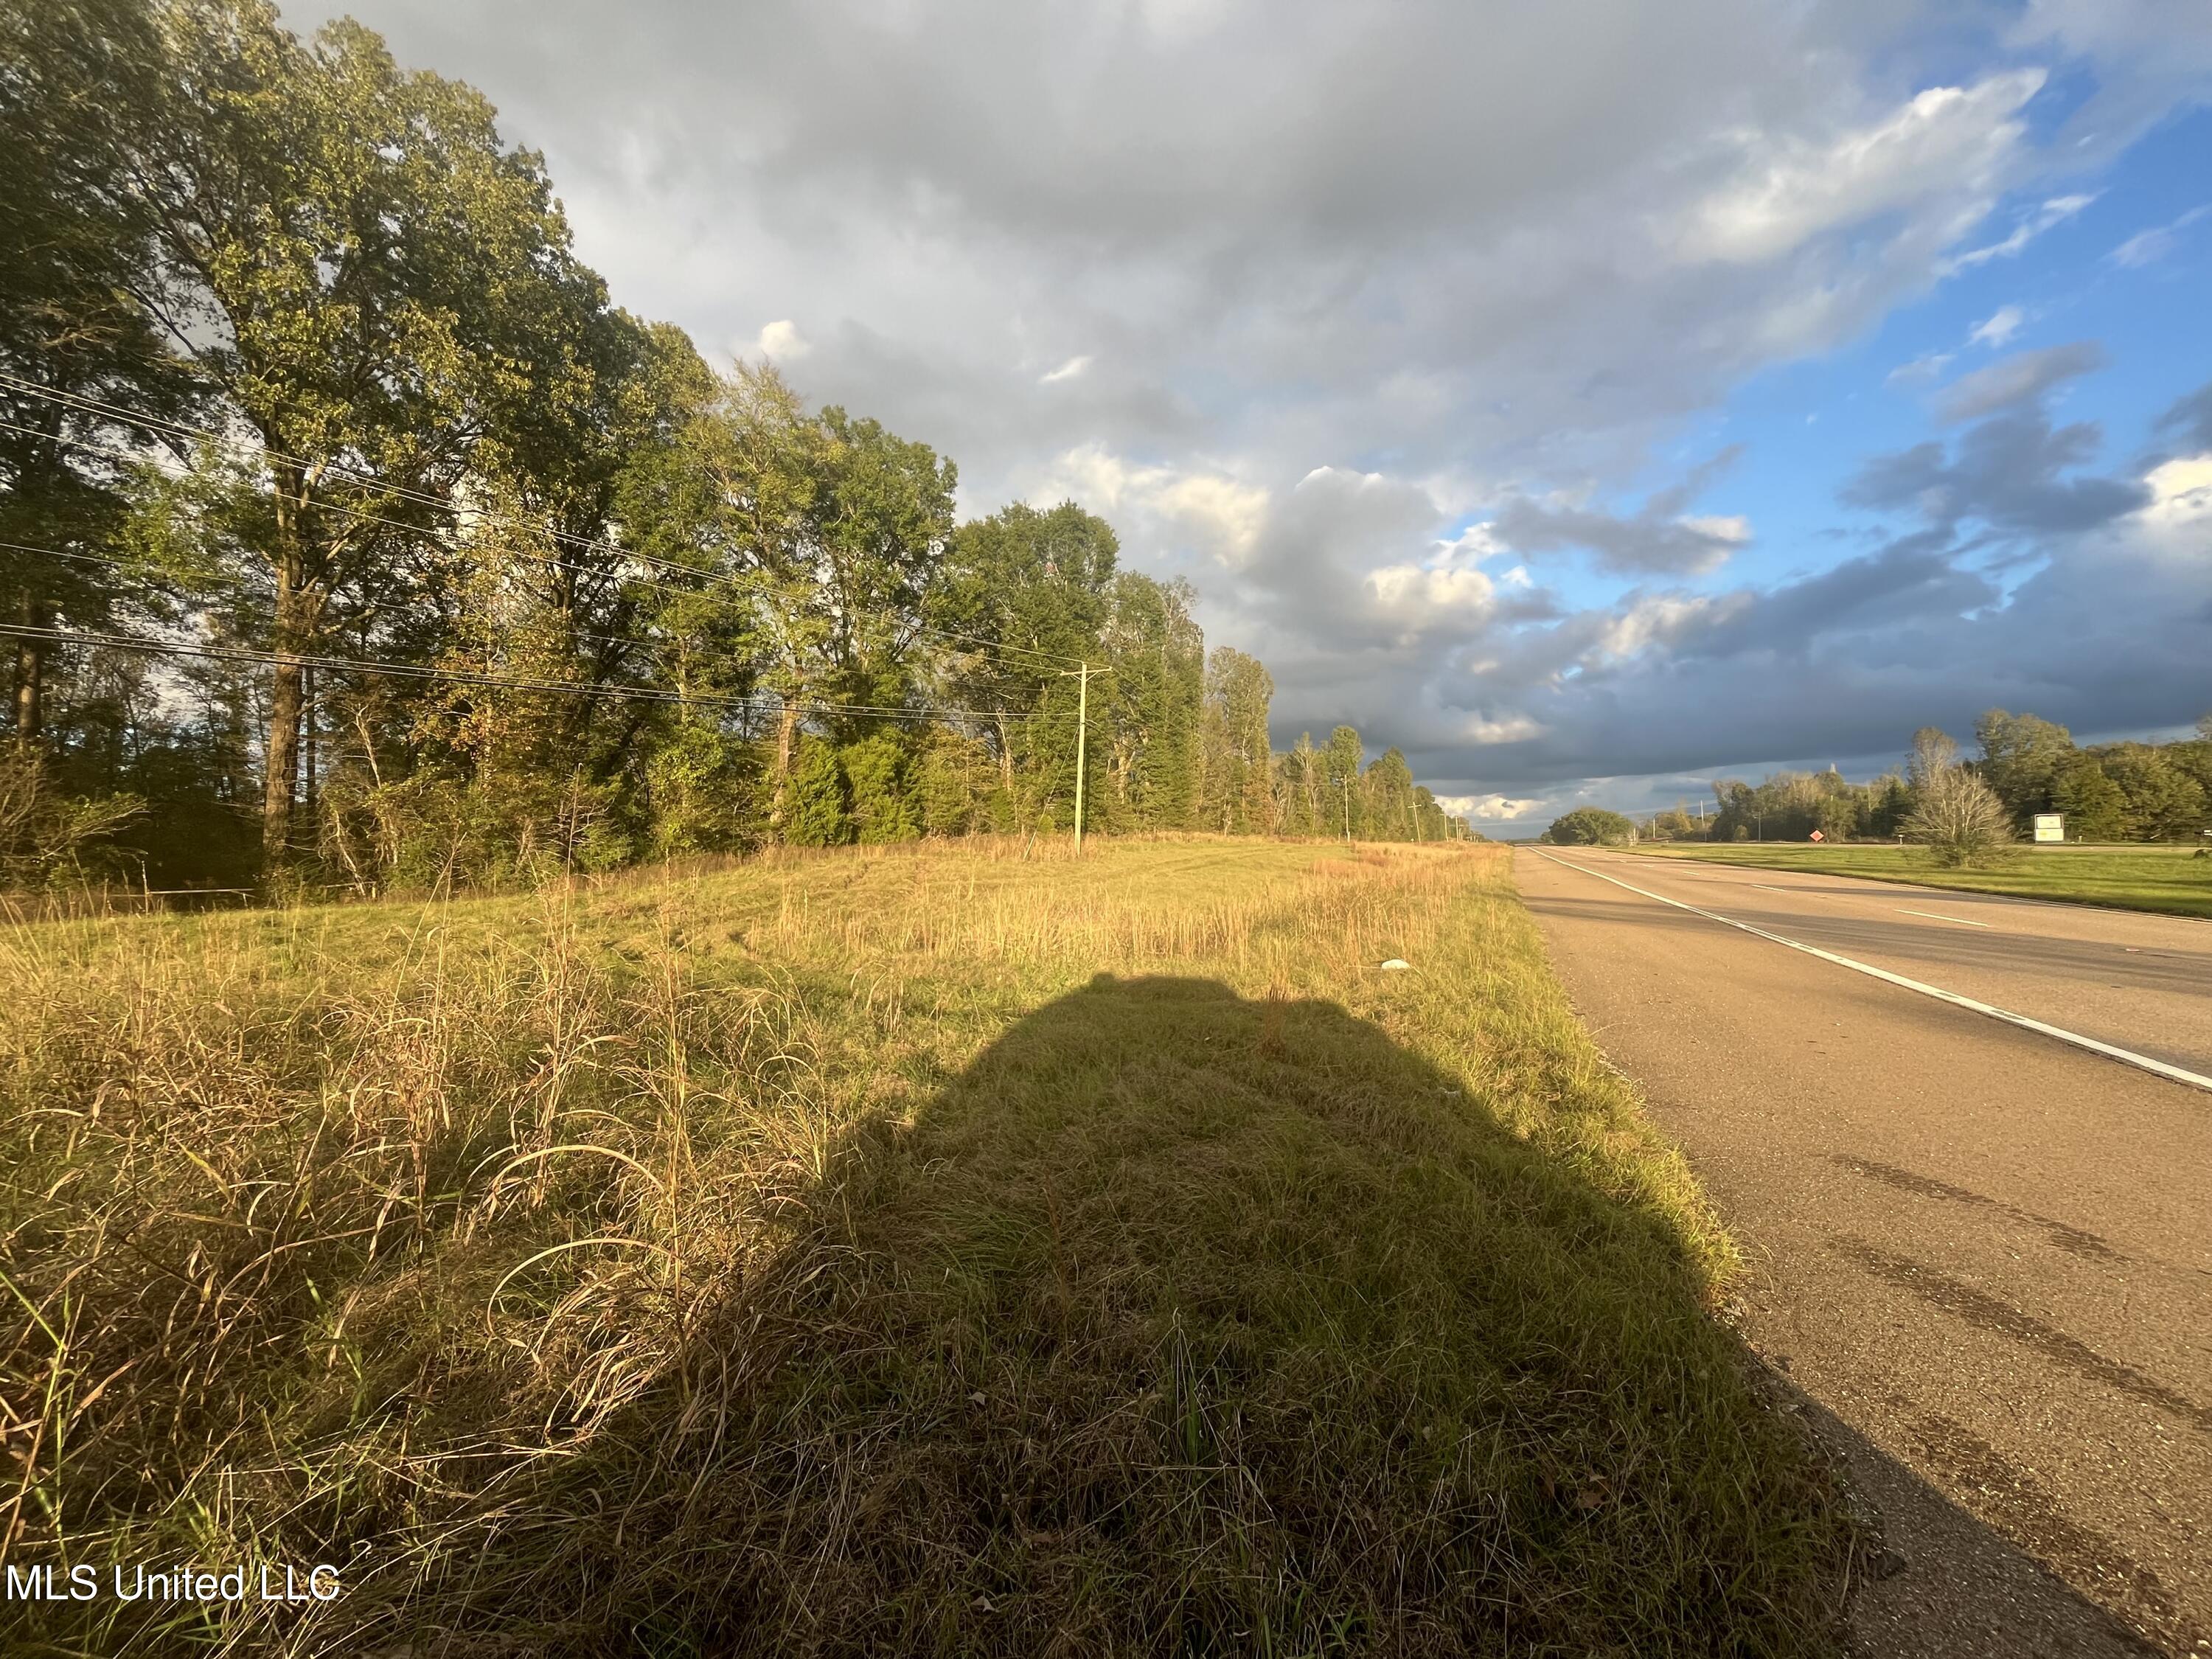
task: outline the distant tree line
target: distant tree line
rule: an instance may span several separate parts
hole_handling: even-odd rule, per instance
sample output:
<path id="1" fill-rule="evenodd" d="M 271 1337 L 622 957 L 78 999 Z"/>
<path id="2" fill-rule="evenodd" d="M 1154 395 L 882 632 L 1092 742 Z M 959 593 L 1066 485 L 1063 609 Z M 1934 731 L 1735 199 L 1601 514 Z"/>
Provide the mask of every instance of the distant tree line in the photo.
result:
<path id="1" fill-rule="evenodd" d="M 12 653 L 12 741 L 0 757 L 0 881 L 20 886 L 80 876 L 102 857 L 155 887 L 479 883 L 703 852 L 1072 827 L 1079 708 L 1088 708 L 1087 823 L 1101 831 L 1177 829 L 1416 840 L 1460 833 L 1394 749 L 1369 764 L 1351 727 L 1273 753 L 1267 670 L 1233 648 L 1206 649 L 1188 586 L 1121 568 L 1113 530 L 1071 503 L 956 522 L 953 462 L 842 408 L 811 408 L 769 368 L 711 368 L 679 329 L 625 313 L 576 254 L 540 157 L 504 145 L 486 100 L 464 83 L 398 69 L 376 34 L 345 19 L 301 41 L 264 0 L 0 0 L 0 628 Z"/>
<path id="2" fill-rule="evenodd" d="M 2078 747 L 2066 727 L 2031 714 L 1991 709 L 1975 725 L 1979 756 L 1963 759 L 1951 738 L 1934 727 L 1915 733 L 1912 755 L 1904 769 L 1864 783 L 1850 783 L 1836 772 L 1778 772 L 1755 784 L 1731 779 L 1715 782 L 1713 811 L 1697 814 L 1685 803 L 1656 814 L 1635 832 L 1657 840 L 1804 841 L 1818 830 L 1825 840 L 1925 838 L 1912 820 L 1934 792 L 1964 778 L 1985 789 L 2009 835 L 2026 836 L 2036 814 L 2063 813 L 2067 839 L 2078 842 L 2197 841 L 2212 823 L 2212 714 L 2199 721 L 2194 737 L 2160 744 L 2130 741 Z"/>

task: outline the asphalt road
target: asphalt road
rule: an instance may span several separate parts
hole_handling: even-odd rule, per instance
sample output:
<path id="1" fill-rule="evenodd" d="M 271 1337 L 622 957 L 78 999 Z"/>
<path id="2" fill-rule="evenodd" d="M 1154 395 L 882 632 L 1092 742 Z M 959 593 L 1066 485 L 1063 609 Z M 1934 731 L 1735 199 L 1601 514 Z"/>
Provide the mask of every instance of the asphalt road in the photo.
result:
<path id="1" fill-rule="evenodd" d="M 1570 849 L 1555 859 L 1522 848 L 1515 871 L 1568 989 L 1610 1058 L 1644 1087 L 1656 1122 L 1680 1145 L 1752 1260 L 1740 1314 L 1745 1337 L 1788 1381 L 1881 1521 L 1892 1558 L 1853 1595 L 1853 1629 L 1871 1656 L 2212 1654 L 2212 1094 L 1879 980 L 1632 892 L 1601 876 L 2187 1069 L 2212 1076 L 2212 924 L 1881 884 Z"/>

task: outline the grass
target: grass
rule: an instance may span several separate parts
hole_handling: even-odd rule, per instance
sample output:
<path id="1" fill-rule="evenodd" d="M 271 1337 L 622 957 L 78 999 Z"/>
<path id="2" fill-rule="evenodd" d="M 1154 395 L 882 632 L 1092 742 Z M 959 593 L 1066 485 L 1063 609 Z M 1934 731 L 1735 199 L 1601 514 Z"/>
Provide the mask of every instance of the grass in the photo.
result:
<path id="1" fill-rule="evenodd" d="M 453 1654 L 1773 1654 L 1829 1651 L 1848 1529 L 1793 1419 L 1771 1406 L 1717 1312 L 1736 1260 L 1686 1172 L 1575 1022 L 1498 850 L 1186 842 L 1104 843 L 1080 863 L 992 846 L 780 856 L 732 870 L 656 872 L 527 899 L 52 922 L 0 932 L 0 1263 L 13 1322 L 0 1327 L 9 1564 L 334 1562 L 345 1593 L 313 1605 L 0 1602 L 9 1651 Z"/>
<path id="2" fill-rule="evenodd" d="M 1920 848 L 1875 845 L 1644 843 L 1632 850 L 1644 854 L 1767 868 L 1855 876 L 1871 879 L 2212 918 L 2212 859 L 2198 859 L 2187 846 L 2075 847 L 2022 847 L 2012 856 L 1985 868 L 1943 867 Z"/>

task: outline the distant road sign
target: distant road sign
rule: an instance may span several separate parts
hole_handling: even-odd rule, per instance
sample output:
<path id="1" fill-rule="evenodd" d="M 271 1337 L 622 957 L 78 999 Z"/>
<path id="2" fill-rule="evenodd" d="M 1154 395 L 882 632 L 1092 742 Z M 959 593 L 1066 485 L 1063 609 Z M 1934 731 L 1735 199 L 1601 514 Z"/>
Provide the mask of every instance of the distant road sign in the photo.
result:
<path id="1" fill-rule="evenodd" d="M 2033 815 L 2033 840 L 2039 843 L 2064 842 L 2063 814 L 2048 813 Z"/>
<path id="2" fill-rule="evenodd" d="M 1820 842 L 1825 840 L 1823 832 L 1816 829 L 1811 832 L 1809 838 L 1813 842 Z"/>

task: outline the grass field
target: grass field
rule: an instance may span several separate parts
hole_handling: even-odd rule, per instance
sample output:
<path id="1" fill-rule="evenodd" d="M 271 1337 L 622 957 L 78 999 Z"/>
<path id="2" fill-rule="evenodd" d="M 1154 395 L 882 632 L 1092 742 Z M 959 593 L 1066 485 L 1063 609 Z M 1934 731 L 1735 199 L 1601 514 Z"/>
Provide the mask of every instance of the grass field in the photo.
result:
<path id="1" fill-rule="evenodd" d="M 1872 845 L 1644 843 L 1631 850 L 1644 854 L 1785 870 L 1816 872 L 1954 889 L 2212 918 L 2212 860 L 2195 858 L 2187 846 L 2021 848 L 2002 863 L 1984 869 L 1950 869 L 1939 866 L 1920 848 Z"/>
<path id="2" fill-rule="evenodd" d="M 1189 842 L 1100 844 L 1082 861 L 992 845 L 776 856 L 731 870 L 653 873 L 522 899 L 48 923 L 0 930 L 0 1264 L 9 1564 L 334 1562 L 346 1589 L 327 1605 L 0 1602 L 8 1651 L 441 1654 L 1769 1654 L 1830 1651 L 1848 1527 L 1790 1417 L 1768 1403 L 1717 1313 L 1735 1258 L 1686 1174 L 1573 1019 L 1498 850 Z"/>

